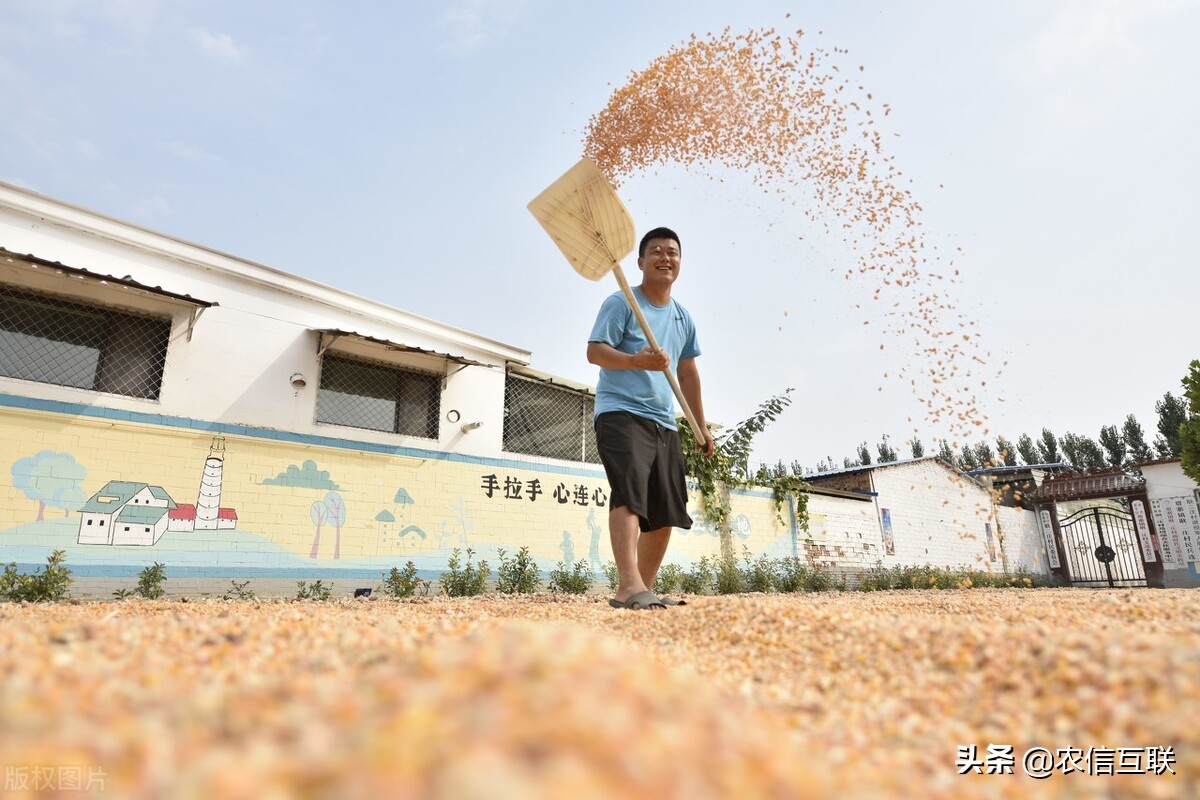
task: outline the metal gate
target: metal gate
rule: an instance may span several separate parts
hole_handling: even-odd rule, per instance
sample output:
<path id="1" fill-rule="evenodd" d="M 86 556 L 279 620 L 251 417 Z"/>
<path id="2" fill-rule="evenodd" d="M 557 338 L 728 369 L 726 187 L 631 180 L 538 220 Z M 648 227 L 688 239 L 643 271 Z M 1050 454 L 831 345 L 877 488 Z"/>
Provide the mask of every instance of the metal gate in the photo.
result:
<path id="1" fill-rule="evenodd" d="M 1080 510 L 1061 520 L 1059 525 L 1067 557 L 1069 577 L 1072 585 L 1098 587 L 1122 587 L 1147 586 L 1143 557 L 1131 514 L 1111 507 L 1093 507 Z"/>

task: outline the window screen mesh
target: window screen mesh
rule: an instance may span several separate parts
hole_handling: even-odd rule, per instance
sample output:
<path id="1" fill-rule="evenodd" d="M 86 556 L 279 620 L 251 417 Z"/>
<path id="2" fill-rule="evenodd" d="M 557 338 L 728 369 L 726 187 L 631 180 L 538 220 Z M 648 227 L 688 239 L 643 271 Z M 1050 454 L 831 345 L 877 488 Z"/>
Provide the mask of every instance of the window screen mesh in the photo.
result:
<path id="1" fill-rule="evenodd" d="M 390 432 L 437 440 L 440 409 L 440 375 L 403 369 L 380 363 L 326 354 L 323 359 L 317 406 L 317 422 Z"/>
<path id="2" fill-rule="evenodd" d="M 503 449 L 509 452 L 600 464 L 593 426 L 594 398 L 588 394 L 517 376 L 510 373 L 506 379 Z"/>
<path id="3" fill-rule="evenodd" d="M 169 318 L 141 315 L 0 285 L 0 375 L 8 377 L 150 399 L 159 398 L 171 327 Z"/>

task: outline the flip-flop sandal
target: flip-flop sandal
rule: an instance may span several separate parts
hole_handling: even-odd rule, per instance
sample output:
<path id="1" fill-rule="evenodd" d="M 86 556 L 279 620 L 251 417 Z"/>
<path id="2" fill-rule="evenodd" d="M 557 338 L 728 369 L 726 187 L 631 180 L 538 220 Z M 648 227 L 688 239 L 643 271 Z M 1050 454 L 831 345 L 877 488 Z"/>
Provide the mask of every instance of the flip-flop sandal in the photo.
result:
<path id="1" fill-rule="evenodd" d="M 608 600 L 611 607 L 631 610 L 644 610 L 657 606 L 661 608 L 666 608 L 666 605 L 655 595 L 650 591 L 643 591 L 630 596 L 624 603 L 612 598 Z"/>
<path id="2" fill-rule="evenodd" d="M 688 605 L 687 601 L 680 599 L 674 599 L 667 596 L 663 596 L 659 598 L 662 603 L 667 606 L 684 606 Z"/>

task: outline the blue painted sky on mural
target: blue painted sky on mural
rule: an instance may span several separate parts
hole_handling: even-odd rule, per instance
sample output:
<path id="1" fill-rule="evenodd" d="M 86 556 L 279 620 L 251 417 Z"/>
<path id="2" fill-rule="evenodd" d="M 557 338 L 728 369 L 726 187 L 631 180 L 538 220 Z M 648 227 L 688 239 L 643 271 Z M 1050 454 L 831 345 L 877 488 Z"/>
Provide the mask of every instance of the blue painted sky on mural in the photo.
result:
<path id="1" fill-rule="evenodd" d="M 1196 350 L 1195 300 L 1200 279 L 1193 238 L 1200 155 L 1190 141 L 1200 125 L 1199 3 L 1194 0 L 1020 0 L 996 4 L 920 1 L 565 3 L 535 0 L 461 0 L 425 3 L 187 0 L 8 0 L 0 5 L 1 180 L 380 300 L 532 351 L 537 369 L 592 383 L 583 347 L 596 306 L 613 287 L 576 278 L 524 206 L 581 155 L 584 126 L 631 73 L 695 32 L 803 27 L 816 45 L 842 48 L 875 97 L 890 105 L 887 146 L 924 208 L 925 236 L 948 247 L 964 247 L 958 309 L 978 320 L 988 350 L 1009 366 L 980 396 L 994 433 L 1036 435 L 1042 426 L 1090 435 L 1134 412 L 1153 436 L 1155 400 L 1178 385 Z M 892 358 L 860 323 L 869 288 L 841 280 L 845 257 L 836 240 L 798 239 L 791 212 L 765 205 L 751 182 L 730 175 L 724 184 L 667 170 L 629 180 L 620 190 L 641 228 L 669 223 L 685 238 L 684 272 L 677 294 L 697 318 L 705 353 L 701 361 L 709 418 L 732 424 L 787 385 L 797 387 L 794 406 L 758 440 L 757 460 L 803 462 L 852 455 L 857 442 L 908 439 L 919 408 L 906 386 L 883 379 Z M 919 429 L 927 447 L 944 430 Z"/>

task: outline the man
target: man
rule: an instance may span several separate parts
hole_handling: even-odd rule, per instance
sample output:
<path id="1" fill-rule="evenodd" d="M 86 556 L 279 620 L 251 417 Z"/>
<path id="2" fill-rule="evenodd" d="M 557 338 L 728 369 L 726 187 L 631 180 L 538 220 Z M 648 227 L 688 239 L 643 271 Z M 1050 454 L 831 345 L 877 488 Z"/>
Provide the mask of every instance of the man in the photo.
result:
<path id="1" fill-rule="evenodd" d="M 622 291 L 605 299 L 590 335 L 587 352 L 588 361 L 602 368 L 596 390 L 595 424 L 598 447 L 611 488 L 609 530 L 620 582 L 612 606 L 631 609 L 666 608 L 666 603 L 651 591 L 674 527 L 690 529 L 683 456 L 674 414 L 674 397 L 664 370 L 672 368 L 688 404 L 705 435 L 696 446 L 711 458 L 716 445 L 705 424 L 699 372 L 694 359 L 701 355 L 691 315 L 670 295 L 680 271 L 681 249 L 678 235 L 666 228 L 654 228 L 641 239 L 637 260 L 643 282 L 632 290 L 662 350 L 652 350 Z"/>

